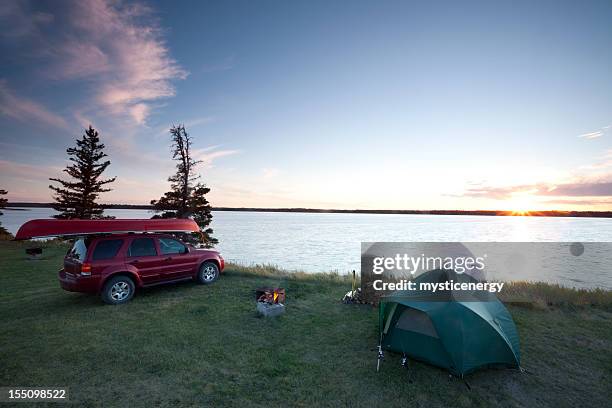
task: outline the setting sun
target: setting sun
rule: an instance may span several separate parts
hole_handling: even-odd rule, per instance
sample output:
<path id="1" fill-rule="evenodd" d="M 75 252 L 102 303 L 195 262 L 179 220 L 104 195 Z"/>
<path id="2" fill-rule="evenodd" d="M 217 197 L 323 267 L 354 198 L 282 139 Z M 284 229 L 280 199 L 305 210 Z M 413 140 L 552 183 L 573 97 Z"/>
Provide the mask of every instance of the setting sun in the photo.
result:
<path id="1" fill-rule="evenodd" d="M 509 209 L 512 215 L 519 216 L 526 216 L 530 215 L 530 211 L 534 210 L 534 198 L 528 194 L 521 193 L 519 194 L 513 194 L 513 196 L 509 202 Z"/>

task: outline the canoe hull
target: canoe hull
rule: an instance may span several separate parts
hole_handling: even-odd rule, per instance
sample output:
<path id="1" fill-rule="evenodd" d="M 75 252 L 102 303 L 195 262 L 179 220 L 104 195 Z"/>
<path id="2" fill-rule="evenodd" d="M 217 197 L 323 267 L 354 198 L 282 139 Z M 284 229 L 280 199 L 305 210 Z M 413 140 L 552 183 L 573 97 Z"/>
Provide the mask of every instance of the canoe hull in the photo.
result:
<path id="1" fill-rule="evenodd" d="M 192 219 L 123 219 L 101 220 L 67 220 L 45 219 L 35 219 L 27 222 L 20 227 L 15 237 L 15 240 L 25 240 L 35 238 L 42 238 L 72 236 L 78 236 L 139 232 L 200 232 L 199 226 Z"/>

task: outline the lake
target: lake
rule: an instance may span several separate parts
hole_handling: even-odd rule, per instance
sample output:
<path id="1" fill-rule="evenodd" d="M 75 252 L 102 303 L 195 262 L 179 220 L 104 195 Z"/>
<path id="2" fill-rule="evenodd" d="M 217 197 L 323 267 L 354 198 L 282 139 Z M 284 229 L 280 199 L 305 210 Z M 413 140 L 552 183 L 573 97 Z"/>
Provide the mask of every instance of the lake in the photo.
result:
<path id="1" fill-rule="evenodd" d="M 519 217 L 428 215 L 350 214 L 253 212 L 215 211 L 212 225 L 215 235 L 221 241 L 217 247 L 227 260 L 244 264 L 274 264 L 284 269 L 317 272 L 333 271 L 343 273 L 360 269 L 360 245 L 361 241 L 412 242 L 591 242 L 612 242 L 612 220 L 603 218 Z M 31 208 L 22 210 L 4 209 L 0 220 L 6 229 L 13 233 L 25 222 L 31 219 L 50 217 L 54 212 L 51 208 Z M 569 280 L 559 275 L 546 280 L 569 286 L 590 288 L 597 287 L 612 289 L 612 271 L 606 270 L 604 277 L 600 272 L 596 277 L 586 271 L 582 271 L 577 279 Z M 146 210 L 118 210 L 107 210 L 106 214 L 121 218 L 150 218 L 152 214 Z M 538 280 L 538 276 L 519 276 L 520 279 Z"/>

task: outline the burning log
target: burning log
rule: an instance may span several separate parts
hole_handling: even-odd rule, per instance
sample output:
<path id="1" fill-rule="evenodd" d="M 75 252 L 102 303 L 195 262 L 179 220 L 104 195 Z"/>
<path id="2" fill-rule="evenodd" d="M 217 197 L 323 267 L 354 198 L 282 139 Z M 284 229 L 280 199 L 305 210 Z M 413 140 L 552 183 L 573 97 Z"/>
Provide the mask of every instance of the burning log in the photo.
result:
<path id="1" fill-rule="evenodd" d="M 256 289 L 256 296 L 257 312 L 266 317 L 273 317 L 284 313 L 285 309 L 284 303 L 285 301 L 285 292 L 284 288 L 276 288 L 265 287 Z"/>
<path id="2" fill-rule="evenodd" d="M 270 304 L 284 304 L 285 300 L 285 288 L 279 288 L 263 287 L 256 289 L 256 298 L 257 302 L 264 302 Z"/>

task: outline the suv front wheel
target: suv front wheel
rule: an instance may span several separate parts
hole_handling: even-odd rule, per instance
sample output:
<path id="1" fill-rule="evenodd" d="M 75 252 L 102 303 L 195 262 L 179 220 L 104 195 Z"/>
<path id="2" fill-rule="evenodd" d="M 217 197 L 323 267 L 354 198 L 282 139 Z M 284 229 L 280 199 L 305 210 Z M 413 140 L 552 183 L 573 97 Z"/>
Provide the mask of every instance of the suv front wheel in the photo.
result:
<path id="1" fill-rule="evenodd" d="M 116 305 L 128 302 L 133 297 L 135 290 L 135 286 L 133 280 L 126 276 L 117 276 L 108 280 L 105 284 L 101 295 L 104 302 L 108 304 Z"/>
<path id="2" fill-rule="evenodd" d="M 200 283 L 205 284 L 210 284 L 217 280 L 219 276 L 219 268 L 215 263 L 211 261 L 207 261 L 202 264 L 200 268 L 199 272 L 197 276 Z"/>

